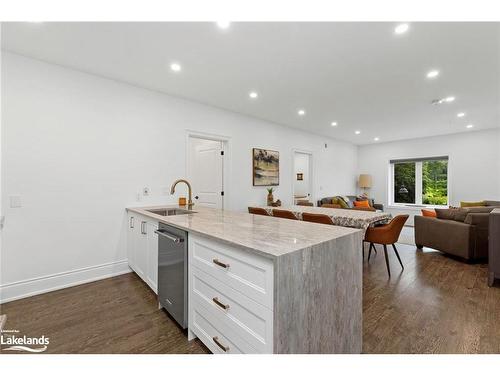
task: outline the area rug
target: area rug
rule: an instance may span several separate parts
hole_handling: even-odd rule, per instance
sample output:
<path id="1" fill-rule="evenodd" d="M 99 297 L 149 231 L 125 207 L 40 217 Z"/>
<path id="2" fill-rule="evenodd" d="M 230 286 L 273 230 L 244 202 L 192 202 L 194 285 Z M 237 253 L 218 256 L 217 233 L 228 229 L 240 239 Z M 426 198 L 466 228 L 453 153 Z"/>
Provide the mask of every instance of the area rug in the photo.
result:
<path id="1" fill-rule="evenodd" d="M 404 226 L 402 231 L 401 232 L 398 242 L 399 243 L 410 245 L 414 245 L 415 247 L 414 232 L 414 227 L 410 226 Z"/>

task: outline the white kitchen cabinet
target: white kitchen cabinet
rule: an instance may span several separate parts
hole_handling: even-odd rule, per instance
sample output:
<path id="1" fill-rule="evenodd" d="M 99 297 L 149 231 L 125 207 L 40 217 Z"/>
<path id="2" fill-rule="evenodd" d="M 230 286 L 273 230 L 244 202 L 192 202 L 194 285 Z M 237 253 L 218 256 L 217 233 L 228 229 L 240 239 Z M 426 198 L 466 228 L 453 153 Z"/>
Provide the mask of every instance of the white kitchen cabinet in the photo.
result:
<path id="1" fill-rule="evenodd" d="M 127 253 L 128 263 L 130 268 L 135 271 L 135 242 L 137 219 L 137 215 L 129 212 L 128 214 L 127 235 L 127 243 L 126 241 L 127 249 Z"/>
<path id="2" fill-rule="evenodd" d="M 147 247 L 148 243 L 147 238 L 147 220 L 143 217 L 138 217 L 138 231 L 136 231 L 134 250 L 134 261 L 136 269 L 136 273 L 146 282 L 147 259 L 148 257 L 148 252 Z"/>
<path id="3" fill-rule="evenodd" d="M 242 353 L 273 353 L 273 322 L 274 268 L 272 260 L 231 246 L 190 233 L 188 244 L 189 280 L 188 284 L 189 314 L 188 325 L 191 333 L 198 337 L 213 353 L 237 354 Z"/>
<path id="4" fill-rule="evenodd" d="M 157 289 L 158 277 L 158 236 L 155 232 L 158 228 L 158 223 L 149 221 L 146 225 L 147 239 L 147 260 L 146 281 L 156 294 L 158 293 Z"/>
<path id="5" fill-rule="evenodd" d="M 158 227 L 158 223 L 144 216 L 133 213 L 129 213 L 128 218 L 127 249 L 128 259 L 129 265 L 132 269 L 143 281 L 147 283 L 154 292 L 157 293 L 158 241 L 158 237 L 155 231 Z"/>

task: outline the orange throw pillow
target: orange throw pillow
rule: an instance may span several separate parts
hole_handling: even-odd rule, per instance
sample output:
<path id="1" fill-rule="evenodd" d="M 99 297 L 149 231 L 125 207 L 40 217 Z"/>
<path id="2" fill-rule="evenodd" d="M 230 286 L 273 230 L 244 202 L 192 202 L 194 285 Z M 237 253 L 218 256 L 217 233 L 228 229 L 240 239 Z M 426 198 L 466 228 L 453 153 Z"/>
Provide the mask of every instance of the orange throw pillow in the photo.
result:
<path id="1" fill-rule="evenodd" d="M 421 212 L 422 210 L 422 215 L 426 217 L 437 217 L 435 210 L 430 210 L 422 209 Z"/>
<path id="2" fill-rule="evenodd" d="M 369 208 L 370 206 L 368 200 L 365 200 L 361 201 L 355 201 L 353 202 L 355 207 L 362 207 Z"/>

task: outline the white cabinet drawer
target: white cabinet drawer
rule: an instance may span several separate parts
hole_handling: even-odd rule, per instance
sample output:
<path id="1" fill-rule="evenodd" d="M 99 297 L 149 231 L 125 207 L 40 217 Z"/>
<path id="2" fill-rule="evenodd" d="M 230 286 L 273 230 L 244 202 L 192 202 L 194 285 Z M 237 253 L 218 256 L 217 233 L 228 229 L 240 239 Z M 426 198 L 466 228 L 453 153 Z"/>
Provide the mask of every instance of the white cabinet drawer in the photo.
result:
<path id="1" fill-rule="evenodd" d="M 201 306 L 193 301 L 190 307 L 190 314 L 189 327 L 205 345 L 209 348 L 212 353 L 233 354 L 258 353 L 257 351 L 242 339 L 235 334 L 231 339 L 221 332 L 229 330 L 220 323 L 216 321 L 213 316 Z"/>
<path id="2" fill-rule="evenodd" d="M 191 267 L 189 284 L 191 291 L 191 300 L 202 306 L 214 316 L 216 320 L 222 322 L 233 332 L 241 337 L 255 348 L 261 353 L 272 353 L 273 347 L 273 312 L 269 309 L 254 301 L 195 267 Z"/>
<path id="3" fill-rule="evenodd" d="M 214 241 L 192 234 L 190 234 L 189 241 L 189 262 L 190 266 L 195 266 L 219 280 L 237 290 L 248 297 L 272 310 L 273 308 L 273 263 L 270 259 Z"/>

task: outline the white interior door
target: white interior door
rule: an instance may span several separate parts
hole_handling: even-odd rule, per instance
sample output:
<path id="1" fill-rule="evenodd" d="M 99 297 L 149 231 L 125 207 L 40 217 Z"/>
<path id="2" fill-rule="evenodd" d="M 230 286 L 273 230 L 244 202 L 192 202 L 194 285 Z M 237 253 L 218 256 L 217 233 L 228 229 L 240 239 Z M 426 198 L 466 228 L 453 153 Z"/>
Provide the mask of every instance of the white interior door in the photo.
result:
<path id="1" fill-rule="evenodd" d="M 300 200 L 305 200 L 312 201 L 312 193 L 313 188 L 312 183 L 312 155 L 308 153 L 295 151 L 294 154 L 294 167 L 293 184 L 294 204 Z"/>
<path id="2" fill-rule="evenodd" d="M 223 142 L 221 141 L 189 137 L 189 151 L 190 155 L 188 163 L 188 175 L 192 182 L 193 198 L 195 205 L 205 206 L 215 208 L 223 208 Z"/>

